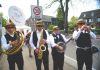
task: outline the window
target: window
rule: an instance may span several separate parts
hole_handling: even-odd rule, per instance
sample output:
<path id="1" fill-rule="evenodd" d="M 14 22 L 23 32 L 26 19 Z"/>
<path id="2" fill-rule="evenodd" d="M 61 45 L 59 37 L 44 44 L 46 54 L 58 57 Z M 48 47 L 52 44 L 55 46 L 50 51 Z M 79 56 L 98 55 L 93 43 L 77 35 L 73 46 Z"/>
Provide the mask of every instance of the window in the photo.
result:
<path id="1" fill-rule="evenodd" d="M 93 20 L 91 19 L 89 19 L 89 22 L 93 22 Z"/>
<path id="2" fill-rule="evenodd" d="M 97 18 L 97 21 L 100 22 L 100 18 Z"/>

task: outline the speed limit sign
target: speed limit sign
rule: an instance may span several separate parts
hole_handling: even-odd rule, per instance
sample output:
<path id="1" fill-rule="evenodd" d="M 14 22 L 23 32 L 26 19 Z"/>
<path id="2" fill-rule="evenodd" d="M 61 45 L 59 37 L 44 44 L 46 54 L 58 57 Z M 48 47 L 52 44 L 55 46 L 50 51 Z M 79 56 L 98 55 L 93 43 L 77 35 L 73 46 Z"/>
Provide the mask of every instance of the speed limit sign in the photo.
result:
<path id="1" fill-rule="evenodd" d="M 42 17 L 42 7 L 40 6 L 36 6 L 32 5 L 31 8 L 31 12 L 32 18 L 34 18 L 41 19 Z"/>

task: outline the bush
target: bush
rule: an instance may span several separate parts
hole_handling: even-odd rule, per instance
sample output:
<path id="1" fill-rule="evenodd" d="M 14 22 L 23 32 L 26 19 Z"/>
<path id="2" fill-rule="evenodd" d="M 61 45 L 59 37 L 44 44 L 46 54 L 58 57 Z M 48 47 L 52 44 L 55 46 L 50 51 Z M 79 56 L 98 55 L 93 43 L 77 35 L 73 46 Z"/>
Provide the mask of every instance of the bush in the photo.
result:
<path id="1" fill-rule="evenodd" d="M 95 29 L 94 32 L 98 35 L 100 35 L 100 29 Z"/>

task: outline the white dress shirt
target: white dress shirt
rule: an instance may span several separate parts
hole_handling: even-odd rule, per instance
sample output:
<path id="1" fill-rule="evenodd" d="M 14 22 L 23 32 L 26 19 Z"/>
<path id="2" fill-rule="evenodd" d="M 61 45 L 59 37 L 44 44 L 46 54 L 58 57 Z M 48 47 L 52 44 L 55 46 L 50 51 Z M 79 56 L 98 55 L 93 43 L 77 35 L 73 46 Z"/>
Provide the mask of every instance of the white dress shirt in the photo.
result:
<path id="1" fill-rule="evenodd" d="M 29 42 L 32 48 L 34 48 L 34 50 L 37 48 L 39 48 L 39 44 L 42 31 L 42 29 L 40 33 L 37 29 L 36 33 L 38 38 L 37 45 L 36 47 L 33 43 L 33 31 L 31 34 Z M 49 44 L 49 34 L 47 30 L 45 30 L 47 36 L 46 43 Z"/>
<path id="2" fill-rule="evenodd" d="M 85 33 L 84 29 L 82 32 L 79 28 L 78 31 L 76 29 L 73 33 L 73 37 L 76 41 L 80 35 L 81 32 Z M 89 33 L 91 37 L 91 39 L 95 39 L 94 40 L 96 39 L 96 35 L 91 31 Z"/>
<path id="3" fill-rule="evenodd" d="M 52 34 L 50 34 L 50 43 L 51 47 L 55 47 L 57 45 L 54 40 L 54 38 Z M 62 38 L 63 36 L 64 42 L 66 42 L 70 39 L 66 39 L 65 35 L 61 34 Z M 59 34 L 57 37 L 59 38 Z"/>
<path id="4" fill-rule="evenodd" d="M 8 49 L 12 46 L 8 43 L 7 45 L 7 41 L 4 35 L 3 35 L 1 39 L 2 44 L 2 48 L 7 50 Z M 11 34 L 13 35 L 9 35 L 12 37 L 14 37 L 14 34 Z"/>

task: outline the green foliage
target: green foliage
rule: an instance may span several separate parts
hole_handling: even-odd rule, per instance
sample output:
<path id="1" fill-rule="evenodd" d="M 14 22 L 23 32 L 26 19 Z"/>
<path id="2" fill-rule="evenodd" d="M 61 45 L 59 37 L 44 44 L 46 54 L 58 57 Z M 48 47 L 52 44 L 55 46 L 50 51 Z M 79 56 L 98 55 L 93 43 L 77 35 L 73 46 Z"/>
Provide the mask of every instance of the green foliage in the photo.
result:
<path id="1" fill-rule="evenodd" d="M 63 14 L 62 9 L 60 6 L 57 10 L 57 16 L 56 14 L 57 18 L 58 21 L 57 24 L 58 25 L 60 29 L 64 29 L 64 18 Z"/>
<path id="2" fill-rule="evenodd" d="M 2 26 L 4 27 L 6 24 L 7 20 L 3 17 L 3 13 L 1 11 L 0 14 L 2 21 Z"/>
<path id="3" fill-rule="evenodd" d="M 63 20 L 63 16 L 62 9 L 59 7 L 57 11 L 57 19 L 62 21 Z"/>
<path id="4" fill-rule="evenodd" d="M 48 26 L 48 30 L 52 30 L 54 25 L 53 24 L 49 24 Z"/>
<path id="5" fill-rule="evenodd" d="M 4 18 L 2 18 L 2 26 L 5 27 L 7 20 Z"/>
<path id="6" fill-rule="evenodd" d="M 73 31 L 75 26 L 76 26 L 77 20 L 78 22 L 78 17 L 72 16 L 72 17 L 69 23 L 69 28 L 68 29 L 69 31 Z"/>

